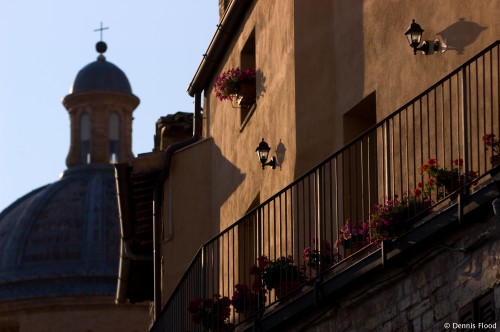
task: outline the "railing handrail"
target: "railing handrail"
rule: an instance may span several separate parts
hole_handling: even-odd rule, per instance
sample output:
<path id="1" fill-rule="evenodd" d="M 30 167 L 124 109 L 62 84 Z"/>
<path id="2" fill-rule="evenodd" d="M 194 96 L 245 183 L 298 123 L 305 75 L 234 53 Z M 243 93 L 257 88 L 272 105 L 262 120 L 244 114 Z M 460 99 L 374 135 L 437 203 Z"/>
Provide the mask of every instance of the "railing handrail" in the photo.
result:
<path id="1" fill-rule="evenodd" d="M 224 233 L 232 229 L 240 223 L 244 221 L 248 215 L 250 215 L 263 206 L 267 204 L 282 194 L 305 178 L 313 173 L 323 165 L 353 146 L 378 128 L 384 125 L 387 121 L 395 116 L 414 103 L 422 97 L 435 89 L 447 80 L 448 80 L 463 69 L 498 45 L 500 44 L 500 40 L 497 40 L 485 49 L 470 59 L 434 84 L 416 97 L 409 101 L 392 113 L 387 116 L 339 149 L 324 159 L 311 169 L 307 171 L 292 182 L 274 194 L 257 206 L 250 210 L 242 217 L 237 221 L 203 244 L 200 249 L 213 242 Z"/>
<path id="2" fill-rule="evenodd" d="M 200 257 L 204 250 L 227 234 L 238 226 L 246 221 L 250 217 L 265 207 L 305 179 L 316 172 L 322 167 L 353 147 L 357 144 L 361 142 L 386 124 L 391 120 L 416 103 L 418 103 L 424 96 L 437 89 L 473 63 L 499 45 L 500 45 L 500 40 L 497 40 L 476 55 L 465 62 L 457 68 L 421 93 L 417 96 L 406 103 L 401 107 L 381 120 L 376 124 L 326 158 L 273 195 L 268 198 L 256 207 L 247 212 L 244 216 L 212 238 L 204 243 L 200 248 L 189 265 L 180 281 L 177 285 L 163 310 L 174 300 L 174 295 L 178 292 L 183 283 L 188 277 L 188 273 Z"/>

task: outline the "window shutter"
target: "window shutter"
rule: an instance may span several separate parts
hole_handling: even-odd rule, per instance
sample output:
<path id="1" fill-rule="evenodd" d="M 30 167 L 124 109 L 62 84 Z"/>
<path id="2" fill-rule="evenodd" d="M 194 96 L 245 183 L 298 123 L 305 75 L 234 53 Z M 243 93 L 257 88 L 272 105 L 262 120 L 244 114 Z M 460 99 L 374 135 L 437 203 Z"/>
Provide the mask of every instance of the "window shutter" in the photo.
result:
<path id="1" fill-rule="evenodd" d="M 495 322 L 495 309 L 493 291 L 491 291 L 481 298 L 477 300 L 477 322 L 487 323 L 487 324 Z"/>
<path id="2" fill-rule="evenodd" d="M 473 301 L 460 309 L 459 314 L 459 323 L 462 324 L 471 324 L 468 326 L 473 326 L 472 324 L 476 321 L 475 316 L 474 305 Z M 473 329 L 464 329 L 460 331 L 473 331 Z"/>

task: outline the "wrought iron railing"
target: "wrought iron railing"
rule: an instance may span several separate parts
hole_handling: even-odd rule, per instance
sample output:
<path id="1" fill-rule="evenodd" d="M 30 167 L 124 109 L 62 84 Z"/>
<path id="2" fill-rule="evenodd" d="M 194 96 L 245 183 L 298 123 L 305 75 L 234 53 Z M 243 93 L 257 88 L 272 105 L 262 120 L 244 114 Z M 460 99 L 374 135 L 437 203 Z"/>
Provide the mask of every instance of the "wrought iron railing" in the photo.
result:
<path id="1" fill-rule="evenodd" d="M 487 150 L 482 139 L 485 132 L 500 135 L 499 89 L 500 59 L 499 41 L 489 47 L 308 172 L 264 202 L 206 244 L 202 246 L 152 328 L 152 331 L 202 331 L 204 322 L 213 331 L 222 331 L 226 328 L 221 317 L 234 326 L 256 319 L 278 301 L 285 301 L 315 278 L 325 278 L 355 262 L 357 256 L 373 246 L 369 242 L 373 235 L 365 232 L 358 237 L 343 236 L 342 229 L 349 220 L 352 227 L 359 227 L 369 221 L 374 204 L 386 204 L 388 199 L 411 193 L 429 178 L 421 172 L 421 167 L 431 159 L 436 159 L 442 169 L 459 169 L 460 174 L 469 174 L 471 170 L 483 175 L 491 168 L 490 159 L 494 153 L 491 147 Z M 256 268 L 251 268 L 262 255 L 271 260 L 289 256 L 307 277 L 298 284 L 288 282 L 284 288 L 276 286 L 272 291 L 253 293 L 256 282 Z M 456 177 L 457 186 L 451 190 L 439 187 L 431 192 L 431 199 L 438 204 L 447 204 L 454 190 L 461 190 L 466 196 L 471 185 Z M 224 316 L 220 307 L 210 301 L 202 302 L 193 299 L 213 299 L 215 295 L 231 298 L 235 293 L 235 285 L 245 290 L 246 297 L 237 297 Z M 290 268 L 277 276 L 275 282 L 290 281 L 298 272 Z M 306 248 L 319 255 L 307 265 L 303 256 Z M 408 218 L 415 216 L 415 211 L 408 211 Z M 344 244 L 335 248 L 334 243 Z"/>

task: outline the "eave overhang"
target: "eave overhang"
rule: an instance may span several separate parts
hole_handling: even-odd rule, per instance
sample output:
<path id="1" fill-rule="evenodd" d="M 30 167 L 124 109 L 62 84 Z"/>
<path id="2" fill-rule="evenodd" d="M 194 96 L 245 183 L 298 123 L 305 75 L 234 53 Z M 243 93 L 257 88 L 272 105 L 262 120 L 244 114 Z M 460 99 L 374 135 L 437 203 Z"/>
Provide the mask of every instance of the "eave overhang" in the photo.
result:
<path id="1" fill-rule="evenodd" d="M 187 90 L 188 94 L 192 97 L 198 92 L 205 90 L 216 73 L 219 65 L 226 53 L 229 46 L 237 35 L 237 31 L 243 21 L 243 17 L 251 7 L 253 0 L 233 0 L 230 4 L 219 25 L 216 32 L 211 41 L 205 54 Z"/>

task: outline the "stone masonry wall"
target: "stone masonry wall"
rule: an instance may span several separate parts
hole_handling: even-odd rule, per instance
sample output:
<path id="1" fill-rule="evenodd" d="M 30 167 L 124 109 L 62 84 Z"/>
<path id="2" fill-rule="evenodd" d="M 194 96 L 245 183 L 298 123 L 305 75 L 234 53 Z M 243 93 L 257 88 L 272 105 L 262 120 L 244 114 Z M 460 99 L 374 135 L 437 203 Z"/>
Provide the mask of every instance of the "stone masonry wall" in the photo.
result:
<path id="1" fill-rule="evenodd" d="M 488 210 L 472 217 L 466 225 L 457 227 L 435 239 L 423 250 L 410 256 L 408 260 L 389 265 L 379 274 L 352 287 L 353 290 L 341 298 L 331 300 L 311 317 L 304 318 L 290 330 L 323 332 L 358 331 L 459 331 L 459 310 L 467 304 L 493 289 L 496 309 L 496 321 L 500 320 L 500 222 L 488 206 Z"/>

